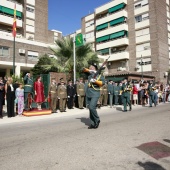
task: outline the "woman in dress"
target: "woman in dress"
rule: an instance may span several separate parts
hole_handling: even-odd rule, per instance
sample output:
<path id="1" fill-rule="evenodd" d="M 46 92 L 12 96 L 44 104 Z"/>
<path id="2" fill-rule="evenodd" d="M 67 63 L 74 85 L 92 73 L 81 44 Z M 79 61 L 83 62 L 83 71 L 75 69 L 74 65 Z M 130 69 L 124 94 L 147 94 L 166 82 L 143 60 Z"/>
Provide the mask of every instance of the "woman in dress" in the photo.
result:
<path id="1" fill-rule="evenodd" d="M 35 83 L 34 84 L 35 98 L 36 99 L 34 99 L 37 104 L 37 106 L 38 110 L 43 110 L 41 108 L 41 104 L 45 101 L 44 90 L 44 86 L 42 82 L 41 83 L 41 78 L 42 77 L 38 76 Z"/>
<path id="2" fill-rule="evenodd" d="M 22 115 L 24 108 L 24 91 L 22 83 L 19 83 L 19 87 L 17 88 L 15 93 L 18 107 L 18 115 L 21 116 L 22 116 Z"/>

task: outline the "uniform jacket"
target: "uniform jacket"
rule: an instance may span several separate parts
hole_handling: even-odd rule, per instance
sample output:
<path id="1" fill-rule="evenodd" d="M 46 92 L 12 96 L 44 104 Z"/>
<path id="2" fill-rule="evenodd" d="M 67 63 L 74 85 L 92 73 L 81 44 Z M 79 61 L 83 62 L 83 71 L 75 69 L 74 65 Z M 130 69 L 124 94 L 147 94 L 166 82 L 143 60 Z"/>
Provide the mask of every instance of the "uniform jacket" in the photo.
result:
<path id="1" fill-rule="evenodd" d="M 112 96 L 113 94 L 113 85 L 109 83 L 107 87 L 108 89 L 108 94 L 109 92 Z"/>
<path id="2" fill-rule="evenodd" d="M 29 76 L 25 75 L 24 80 L 24 85 L 25 83 L 24 88 L 24 92 L 31 92 L 32 94 L 33 90 L 33 79 L 28 77 Z"/>
<path id="3" fill-rule="evenodd" d="M 123 92 L 122 95 L 124 97 L 130 97 L 130 90 L 126 90 L 128 89 L 132 89 L 131 85 L 127 84 L 129 83 L 125 84 L 123 82 L 122 87 Z"/>
<path id="4" fill-rule="evenodd" d="M 87 92 L 86 93 L 87 97 L 91 97 L 89 98 L 94 97 L 100 97 L 100 87 L 94 83 L 93 82 L 94 88 L 93 87 L 89 87 L 88 85 Z M 102 81 L 102 84 L 105 84 L 105 80 L 103 76 L 98 75 L 96 78 L 97 80 Z M 93 77 L 93 75 L 89 75 L 88 78 L 88 83 L 90 83 L 90 81 Z"/>
<path id="5" fill-rule="evenodd" d="M 109 85 L 105 84 L 103 86 L 103 93 L 104 95 L 108 95 L 108 87 L 107 86 Z"/>
<path id="6" fill-rule="evenodd" d="M 72 98 L 75 94 L 75 90 L 73 85 L 67 85 L 67 96 L 72 96 Z"/>
<path id="7" fill-rule="evenodd" d="M 51 98 L 53 98 L 57 97 L 57 85 L 55 84 L 51 83 L 49 89 L 49 93 L 51 94 Z"/>
<path id="8" fill-rule="evenodd" d="M 120 90 L 120 86 L 113 86 L 113 94 L 115 95 L 119 95 Z"/>
<path id="9" fill-rule="evenodd" d="M 78 83 L 77 86 L 77 95 L 84 96 L 85 96 L 85 87 L 84 83 Z"/>
<path id="10" fill-rule="evenodd" d="M 65 85 L 59 85 L 57 90 L 58 98 L 62 99 L 67 98 L 67 89 Z"/>

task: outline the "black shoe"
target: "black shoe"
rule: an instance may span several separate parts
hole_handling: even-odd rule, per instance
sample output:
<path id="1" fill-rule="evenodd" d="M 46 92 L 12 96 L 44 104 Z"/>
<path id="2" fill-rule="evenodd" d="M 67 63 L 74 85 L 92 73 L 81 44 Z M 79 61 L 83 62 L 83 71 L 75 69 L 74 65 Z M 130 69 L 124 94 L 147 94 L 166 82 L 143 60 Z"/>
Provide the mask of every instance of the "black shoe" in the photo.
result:
<path id="1" fill-rule="evenodd" d="M 132 109 L 132 107 L 130 107 L 129 111 L 133 110 Z"/>
<path id="2" fill-rule="evenodd" d="M 148 106 L 151 107 L 153 106 Z"/>
<path id="3" fill-rule="evenodd" d="M 127 110 L 122 111 L 125 112 L 127 112 Z"/>
<path id="4" fill-rule="evenodd" d="M 154 104 L 155 108 L 157 104 Z"/>
<path id="5" fill-rule="evenodd" d="M 87 128 L 90 129 L 95 129 L 95 126 L 91 125 Z"/>
<path id="6" fill-rule="evenodd" d="M 98 128 L 100 123 L 100 119 L 95 126 L 95 128 Z"/>

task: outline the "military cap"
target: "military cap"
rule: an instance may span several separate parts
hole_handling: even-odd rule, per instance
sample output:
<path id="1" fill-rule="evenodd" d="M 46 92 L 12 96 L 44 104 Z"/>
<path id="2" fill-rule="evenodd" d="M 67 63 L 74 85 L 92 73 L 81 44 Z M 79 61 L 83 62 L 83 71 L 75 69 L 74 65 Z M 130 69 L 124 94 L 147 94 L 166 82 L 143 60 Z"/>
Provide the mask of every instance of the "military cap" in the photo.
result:
<path id="1" fill-rule="evenodd" d="M 95 67 L 96 70 L 98 70 L 98 67 L 96 63 L 92 63 L 91 65 Z"/>

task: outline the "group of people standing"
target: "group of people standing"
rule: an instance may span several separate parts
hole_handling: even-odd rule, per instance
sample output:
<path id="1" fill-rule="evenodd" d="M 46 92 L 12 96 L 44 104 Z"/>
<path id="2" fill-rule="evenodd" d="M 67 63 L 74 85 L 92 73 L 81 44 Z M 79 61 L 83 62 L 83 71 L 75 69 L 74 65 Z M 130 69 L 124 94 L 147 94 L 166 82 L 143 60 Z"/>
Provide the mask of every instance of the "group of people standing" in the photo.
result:
<path id="1" fill-rule="evenodd" d="M 83 77 L 78 80 L 74 85 L 72 81 L 73 80 L 69 80 L 67 85 L 64 81 L 62 77 L 57 85 L 55 78 L 51 79 L 51 82 L 48 89 L 48 96 L 46 97 L 44 93 L 44 86 L 39 75 L 34 82 L 29 72 L 23 77 L 24 83 L 18 82 L 13 83 L 12 77 L 8 77 L 7 81 L 0 80 L 0 118 L 3 118 L 2 112 L 4 103 L 6 98 L 7 106 L 7 117 L 15 117 L 14 105 L 17 104 L 18 111 L 18 115 L 22 115 L 23 111 L 32 109 L 34 102 L 35 106 L 38 110 L 42 110 L 41 106 L 45 99 L 49 99 L 48 100 L 50 107 L 52 113 L 57 113 L 57 109 L 61 112 L 66 112 L 66 108 L 70 109 L 74 109 L 74 107 L 81 109 L 85 107 L 89 109 L 91 125 L 87 128 L 94 129 L 98 128 L 100 123 L 100 119 L 97 112 L 97 108 L 110 105 L 111 109 L 115 105 L 123 105 L 123 112 L 127 112 L 127 106 L 129 106 L 129 111 L 133 110 L 132 109 L 132 105 L 137 105 L 135 104 L 144 105 L 149 104 L 150 107 L 155 106 L 160 102 L 170 101 L 170 89 L 169 85 L 164 85 L 161 83 L 155 83 L 151 80 L 152 81 L 129 82 L 125 79 L 118 83 L 111 80 L 107 81 L 104 78 L 98 71 L 98 67 L 94 64 L 93 64 L 85 71 L 89 73 L 88 78 L 84 83 Z"/>

